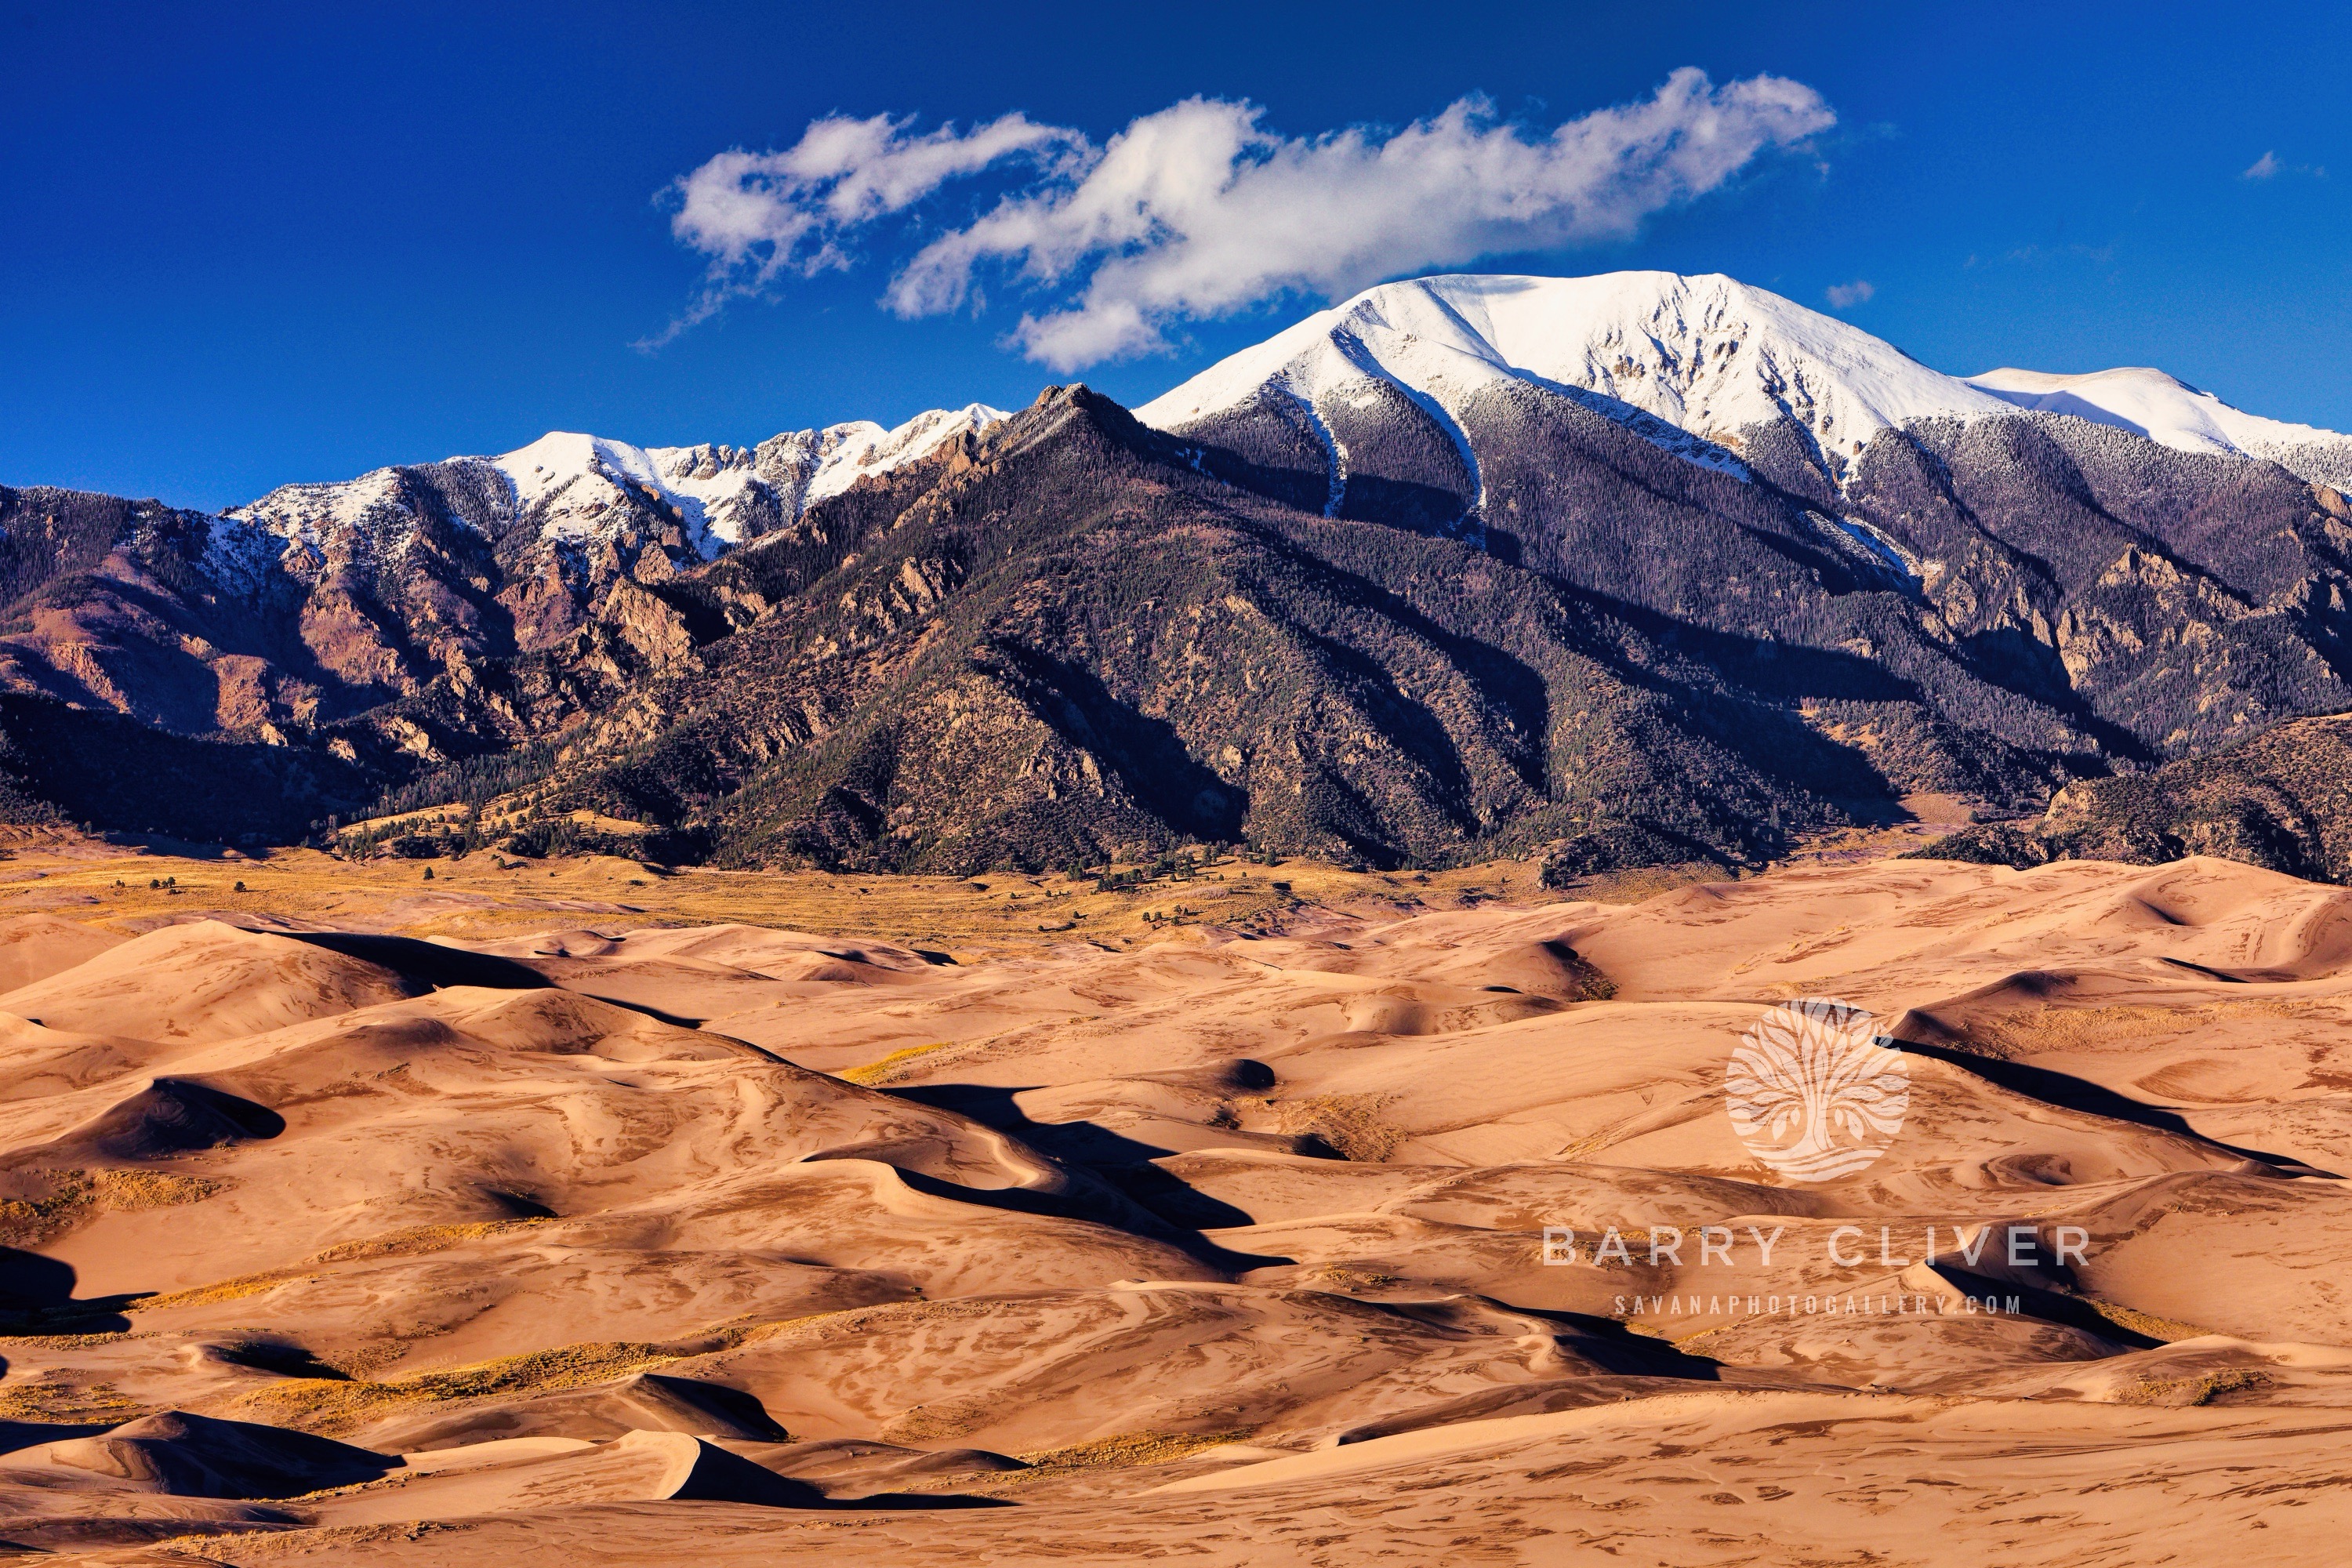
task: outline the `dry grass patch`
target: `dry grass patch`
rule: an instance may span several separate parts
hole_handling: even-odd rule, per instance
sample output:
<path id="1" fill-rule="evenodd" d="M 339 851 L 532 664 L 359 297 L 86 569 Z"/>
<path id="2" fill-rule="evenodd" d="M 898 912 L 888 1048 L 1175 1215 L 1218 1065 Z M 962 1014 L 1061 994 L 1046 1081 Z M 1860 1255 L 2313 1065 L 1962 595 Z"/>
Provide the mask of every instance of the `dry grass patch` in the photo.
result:
<path id="1" fill-rule="evenodd" d="M 1203 1434 L 1136 1432 L 1056 1448 L 1016 1455 L 1027 1468 L 940 1479 L 912 1489 L 988 1493 L 1106 1470 L 1175 1463 L 1217 1447 L 1248 1438 L 1254 1429 L 1240 1428 Z"/>
<path id="2" fill-rule="evenodd" d="M 264 1294 L 282 1284 L 311 1278 L 301 1270 L 289 1268 L 243 1276 L 177 1292 L 151 1296 L 126 1304 L 123 1310 L 136 1312 L 209 1305 Z"/>
<path id="3" fill-rule="evenodd" d="M 885 1441 L 911 1446 L 958 1439 L 981 1428 L 1002 1411 L 1001 1401 L 990 1394 L 974 1395 L 912 1407 L 887 1422 L 879 1434 Z"/>
<path id="4" fill-rule="evenodd" d="M 226 1184 L 214 1179 L 154 1171 L 71 1168 L 27 1173 L 50 1183 L 51 1191 L 41 1198 L 0 1200 L 0 1243 L 26 1247 L 55 1237 L 106 1212 L 143 1210 L 196 1203 L 225 1190 Z"/>
<path id="5" fill-rule="evenodd" d="M 2130 1331 L 2168 1343 L 2212 1334 L 2213 1330 L 2147 1313 L 2118 1304 L 2087 1297 L 2075 1298 L 2103 1319 Z"/>
<path id="6" fill-rule="evenodd" d="M 751 1329 L 730 1326 L 688 1340 L 671 1342 L 586 1342 L 379 1382 L 362 1375 L 347 1378 L 290 1378 L 244 1395 L 236 1405 L 261 1421 L 320 1431 L 341 1430 L 399 1406 L 520 1394 L 531 1395 L 603 1385 L 681 1361 L 738 1348 L 756 1336 Z"/>
<path id="7" fill-rule="evenodd" d="M 835 1075 L 845 1081 L 867 1087 L 880 1086 L 896 1077 L 901 1068 L 915 1060 L 952 1046 L 953 1041 L 940 1041 L 898 1049 L 873 1062 L 845 1069 Z"/>
<path id="8" fill-rule="evenodd" d="M 182 1205 L 201 1201 L 225 1190 L 226 1184 L 219 1180 L 163 1172 L 104 1170 L 89 1173 L 97 1201 L 105 1208 L 128 1211 Z"/>
<path id="9" fill-rule="evenodd" d="M 2272 1379 L 2264 1373 L 2249 1369 L 2234 1369 L 2197 1376 L 2169 1379 L 2147 1378 L 2121 1390 L 2116 1396 L 2115 1403 L 2140 1406 L 2183 1407 L 2206 1405 L 2221 1394 L 2267 1386 Z"/>
<path id="10" fill-rule="evenodd" d="M 0 1200 L 0 1244 L 29 1248 L 62 1234 L 88 1216 L 90 1203 L 86 1189 L 54 1193 L 43 1198 Z"/>
<path id="11" fill-rule="evenodd" d="M 1555 1162 L 1570 1163 L 1591 1160 L 1615 1141 L 1632 1122 L 1633 1118 L 1620 1120 L 1569 1142 L 1551 1157 Z"/>
<path id="12" fill-rule="evenodd" d="M 46 1350 L 93 1348 L 119 1343 L 145 1335 L 128 1331 L 100 1331 L 52 1334 L 0 1334 L 0 1346 L 14 1344 L 37 1345 Z"/>
<path id="13" fill-rule="evenodd" d="M 423 1255 L 444 1250 L 470 1241 L 511 1234 L 552 1222 L 547 1217 L 508 1220 L 418 1226 L 357 1241 L 338 1244 L 313 1255 L 307 1262 L 313 1267 L 362 1259 Z"/>
<path id="14" fill-rule="evenodd" d="M 418 1541 L 429 1536 L 467 1533 L 478 1527 L 467 1521 L 409 1521 L 393 1523 L 299 1529 L 248 1527 L 236 1531 L 234 1547 L 237 1563 L 315 1555 L 331 1557 L 348 1548 Z M 215 1554 L 226 1549 L 221 1534 L 184 1534 L 163 1539 L 140 1559 L 160 1564 L 179 1563 L 219 1564 L 225 1560 Z"/>
<path id="15" fill-rule="evenodd" d="M 1003 872 L 967 880 L 942 874 L 907 876 L 680 868 L 660 872 L 635 860 L 597 854 L 522 860 L 488 850 L 456 858 L 349 861 L 307 847 L 213 858 L 141 852 L 75 834 L 22 839 L 16 847 L 17 879 L 0 885 L 0 914 L 43 909 L 131 935 L 162 919 L 219 911 L 239 918 L 255 911 L 410 935 L 494 939 L 584 921 L 604 929 L 740 923 L 884 939 L 961 953 L 1036 949 L 1081 937 L 1117 946 L 1162 938 L 1169 926 L 1144 918 L 1179 902 L 1204 908 L 1193 920 L 1279 930 L 1305 905 L 1454 908 L 1467 902 L 1552 902 L 1533 868 L 1508 860 L 1398 878 L 1292 858 L 1273 868 L 1227 860 L 1198 869 L 1191 879 L 1097 891 L 1095 879 Z M 1600 879 L 1581 895 L 1630 902 L 1675 878 Z M 446 806 L 411 815 L 447 816 Z"/>
<path id="16" fill-rule="evenodd" d="M 1308 1277 L 1317 1288 L 1339 1293 L 1386 1289 L 1400 1283 L 1400 1276 L 1382 1272 L 1373 1272 L 1339 1265 L 1327 1265 L 1313 1270 Z"/>
<path id="17" fill-rule="evenodd" d="M 1084 1469 L 1161 1464 L 1185 1458 L 1206 1449 L 1245 1439 L 1252 1430 L 1240 1428 L 1205 1434 L 1129 1433 L 1087 1443 L 1015 1456 L 1034 1469 Z"/>
<path id="18" fill-rule="evenodd" d="M 503 1394 L 551 1393 L 606 1384 L 685 1358 L 677 1347 L 638 1342 L 588 1342 L 383 1382 L 312 1378 L 291 1379 L 249 1393 L 236 1403 L 256 1419 L 319 1432 L 345 1428 L 394 1408 L 411 1405 L 461 1401 Z"/>
<path id="19" fill-rule="evenodd" d="M 21 1382 L 0 1386 L 0 1419 L 61 1424 L 93 1422 L 119 1423 L 129 1420 L 146 1408 L 106 1383 L 78 1386 L 48 1382 Z"/>
<path id="20" fill-rule="evenodd" d="M 234 1278 L 175 1292 L 149 1296 L 125 1304 L 124 1311 L 142 1312 L 205 1306 L 261 1295 L 284 1284 L 314 1279 L 314 1268 L 353 1260 L 427 1254 L 485 1237 L 509 1234 L 549 1222 L 543 1219 L 519 1220 L 414 1226 L 378 1237 L 331 1247 L 297 1266 Z"/>
<path id="21" fill-rule="evenodd" d="M 1381 1163 L 1409 1136 L 1405 1130 L 1384 1119 L 1379 1112 L 1396 1097 L 1384 1094 L 1349 1095 L 1336 1094 L 1282 1100 L 1242 1100 L 1232 1102 L 1238 1107 L 1262 1110 L 1272 1118 L 1276 1131 L 1286 1136 L 1318 1138 L 1349 1161 Z"/>

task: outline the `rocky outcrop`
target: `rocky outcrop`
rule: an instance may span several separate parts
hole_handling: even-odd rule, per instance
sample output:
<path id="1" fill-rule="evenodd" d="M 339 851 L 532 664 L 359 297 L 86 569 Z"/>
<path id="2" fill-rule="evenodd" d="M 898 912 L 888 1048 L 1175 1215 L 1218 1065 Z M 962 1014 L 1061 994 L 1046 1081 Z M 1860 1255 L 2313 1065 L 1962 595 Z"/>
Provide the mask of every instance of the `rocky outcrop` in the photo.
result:
<path id="1" fill-rule="evenodd" d="M 2289 721 L 2236 745 L 2137 775 L 2078 782 L 2056 793 L 2044 817 L 2031 823 L 1968 828 L 1914 853 L 1921 858 L 1975 860 L 2024 867 L 2065 858 L 2157 864 L 2194 855 L 2211 855 L 2317 880 L 2352 884 L 2352 714 Z"/>

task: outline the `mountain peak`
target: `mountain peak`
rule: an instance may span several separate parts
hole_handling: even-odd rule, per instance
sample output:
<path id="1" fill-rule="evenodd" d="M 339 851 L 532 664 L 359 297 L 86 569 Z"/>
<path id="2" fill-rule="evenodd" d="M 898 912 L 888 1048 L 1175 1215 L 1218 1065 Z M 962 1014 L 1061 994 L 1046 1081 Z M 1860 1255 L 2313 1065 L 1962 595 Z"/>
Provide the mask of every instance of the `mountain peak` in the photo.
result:
<path id="1" fill-rule="evenodd" d="M 1735 452 L 1751 426 L 1786 422 L 1801 428 L 1834 472 L 1880 429 L 1925 416 L 2008 412 L 2000 397 L 1930 369 L 1861 330 L 1723 275 L 1629 271 L 1579 278 L 1450 274 L 1380 285 L 1224 361 L 1139 410 L 1145 422 L 1174 430 L 1276 387 L 1312 407 L 1355 382 L 1383 379 L 1458 423 L 1464 398 L 1497 382 L 1519 381 L 1570 395 L 1641 428 L 1638 414 Z"/>
<path id="2" fill-rule="evenodd" d="M 1735 469 L 1759 426 L 1795 429 L 1834 479 L 1879 431 L 1934 416 L 1970 418 L 2026 411 L 2072 415 L 2130 431 L 2179 450 L 2264 458 L 2332 484 L 2352 479 L 2352 440 L 2329 431 L 2249 416 L 2158 369 L 2126 368 L 2065 376 L 2005 368 L 1966 379 L 1941 374 L 1861 329 L 1723 274 L 1623 271 L 1583 277 L 1443 274 L 1376 286 L 1222 361 L 1137 411 L 1145 423 L 1178 433 L 1271 395 L 1328 425 L 1327 407 L 1384 382 L 1460 437 L 1465 401 L 1495 384 L 1517 382 L 1571 396 L 1695 462 Z"/>
<path id="3" fill-rule="evenodd" d="M 929 410 L 893 428 L 865 420 L 780 434 L 752 448 L 714 444 L 649 448 L 588 433 L 555 430 L 501 456 L 449 458 L 436 468 L 479 473 L 509 492 L 457 512 L 454 520 L 484 534 L 502 534 L 511 520 L 544 543 L 584 543 L 636 530 L 646 505 L 674 520 L 692 552 L 705 560 L 801 515 L 808 507 L 866 477 L 913 460 L 964 432 L 983 429 L 1004 417 L 1002 411 L 973 403 L 961 408 Z M 230 521 L 253 524 L 318 554 L 331 540 L 362 535 L 371 552 L 381 558 L 396 552 L 414 535 L 415 521 L 400 492 L 402 468 L 387 467 L 347 482 L 289 485 L 222 514 Z"/>

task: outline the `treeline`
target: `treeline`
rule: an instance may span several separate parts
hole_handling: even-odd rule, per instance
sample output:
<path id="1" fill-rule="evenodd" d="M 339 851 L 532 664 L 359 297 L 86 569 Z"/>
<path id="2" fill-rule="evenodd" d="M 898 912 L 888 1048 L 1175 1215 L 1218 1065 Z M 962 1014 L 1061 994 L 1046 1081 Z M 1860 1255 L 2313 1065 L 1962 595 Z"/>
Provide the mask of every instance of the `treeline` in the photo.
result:
<path id="1" fill-rule="evenodd" d="M 594 827 L 540 802 L 516 816 L 487 816 L 480 803 L 469 803 L 457 819 L 375 820 L 334 833 L 333 848 L 347 859 L 359 860 L 383 856 L 416 859 L 452 858 L 488 849 L 535 859 L 595 854 L 667 865 L 698 862 L 708 857 L 708 837 L 693 829 L 658 827 L 641 833 L 623 833 Z"/>
<path id="2" fill-rule="evenodd" d="M 504 753 L 492 753 L 455 762 L 382 792 L 369 815 L 374 816 L 399 816 L 452 804 L 478 808 L 545 781 L 554 763 L 556 748 L 552 742 L 539 740 Z"/>

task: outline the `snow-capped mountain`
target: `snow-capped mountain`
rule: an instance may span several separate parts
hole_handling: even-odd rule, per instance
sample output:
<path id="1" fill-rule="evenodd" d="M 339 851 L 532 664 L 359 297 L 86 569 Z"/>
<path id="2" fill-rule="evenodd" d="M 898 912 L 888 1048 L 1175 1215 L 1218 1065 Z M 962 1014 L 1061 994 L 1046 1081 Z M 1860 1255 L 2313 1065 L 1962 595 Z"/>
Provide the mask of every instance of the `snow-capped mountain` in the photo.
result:
<path id="1" fill-rule="evenodd" d="M 383 468 L 345 482 L 288 485 L 212 520 L 204 560 L 209 574 L 252 600 L 287 590 L 305 598 L 327 669 L 342 680 L 399 689 L 450 658 L 547 647 L 587 622 L 618 583 L 664 579 L 795 522 L 812 505 L 1004 418 L 1000 411 L 974 404 L 961 409 L 929 411 L 892 429 L 866 420 L 781 434 L 749 448 L 722 445 L 647 448 L 583 433 L 552 432 L 513 452 Z"/>
<path id="2" fill-rule="evenodd" d="M 190 517 L 201 541 L 194 564 L 230 598 L 265 614 L 295 613 L 309 669 L 285 694 L 238 700 L 236 712 L 299 719 L 319 689 L 396 693 L 477 658 L 547 649 L 593 622 L 625 628 L 653 613 L 637 591 L 794 523 L 814 504 L 1003 419 L 1000 410 L 975 405 L 924 413 L 892 429 L 864 421 L 782 434 L 749 448 L 722 445 L 647 448 L 585 433 L 552 432 L 510 453 L 382 468 L 344 482 L 290 484 L 213 518 Z M 644 623 L 628 631 L 650 659 L 676 632 Z"/>
<path id="3" fill-rule="evenodd" d="M 1484 394 L 1516 384 L 1566 395 L 1693 461 L 1737 472 L 1760 438 L 1794 433 L 1824 476 L 1842 482 L 1874 435 L 1935 416 L 1970 419 L 2029 411 L 2070 414 L 2133 431 L 2177 450 L 2263 457 L 2310 479 L 2352 479 L 2352 437 L 2246 415 L 2156 370 L 2116 370 L 2074 376 L 2002 369 L 1966 380 L 1936 371 L 1858 328 L 1725 276 L 1630 271 L 1580 278 L 1444 275 L 1378 286 L 1223 360 L 1138 410 L 1145 423 L 1179 433 L 1286 403 L 1307 418 L 1331 454 L 1339 490 L 1350 464 L 1334 414 L 1396 392 L 1440 424 L 1476 479 L 1479 444 L 1469 437 L 1470 407 Z"/>
<path id="4" fill-rule="evenodd" d="M 454 508 L 455 518 L 502 541 L 520 524 L 530 540 L 577 547 L 622 541 L 635 534 L 645 502 L 669 515 L 693 555 L 704 560 L 798 518 L 808 507 L 865 478 L 923 457 L 942 443 L 1002 420 L 1003 412 L 977 404 L 961 409 L 928 411 L 892 429 L 866 420 L 780 434 L 752 447 L 715 445 L 644 448 L 607 437 L 552 431 L 521 448 L 492 458 L 453 458 L 433 466 L 467 480 L 476 505 Z M 324 554 L 339 536 L 356 535 L 379 559 L 408 541 L 417 527 L 400 468 L 384 468 L 346 482 L 288 485 L 223 516 L 253 524 L 317 557 Z"/>
<path id="5" fill-rule="evenodd" d="M 0 636 L 0 701 L 95 718 L 33 748 L 0 725 L 0 794 L 17 768 L 68 815 L 157 828 L 153 789 L 93 794 L 91 777 L 160 776 L 140 727 L 289 753 L 254 773 L 280 827 L 370 809 L 386 789 L 545 785 L 731 856 L 864 866 L 1055 861 L 1192 837 L 1400 862 L 1559 842 L 1554 863 L 1587 869 L 1771 851 L 1786 832 L 1926 790 L 2030 812 L 2068 781 L 2212 749 L 2292 715 L 2352 710 L 2352 500 L 2282 465 L 2345 447 L 2328 433 L 2274 426 L 2151 377 L 1948 378 L 1846 325 L 1728 282 L 1640 276 L 1608 280 L 1436 279 L 1370 291 L 1147 407 L 1160 433 L 1085 387 L 1055 387 L 999 425 L 992 409 L 790 434 L 751 447 L 655 447 L 558 433 L 509 454 L 383 469 L 342 485 L 289 487 L 225 517 L 60 490 L 0 490 L 0 571 L 16 627 Z M 2016 405 L 2066 393 L 2065 413 Z"/>
<path id="6" fill-rule="evenodd" d="M 1724 276 L 1639 271 L 1579 278 L 1449 275 L 1378 286 L 1218 363 L 1138 410 L 1145 423 L 1175 431 L 1274 392 L 1318 414 L 1335 400 L 1361 397 L 1368 381 L 1394 385 L 1461 435 L 1467 403 L 1475 394 L 1513 381 L 1570 395 L 1702 463 L 1732 467 L 1754 426 L 1789 424 L 1800 428 L 1834 472 L 1882 429 L 1927 416 L 2014 412 L 2001 397 L 1928 368 L 1857 328 Z"/>
<path id="7" fill-rule="evenodd" d="M 2249 415 L 2161 371 L 2143 366 L 2071 374 L 2000 368 L 1969 378 L 1969 384 L 2021 408 L 2051 414 L 2068 415 L 2129 431 L 2180 451 L 2271 459 L 2301 475 L 2342 488 L 2352 481 L 2352 438 L 2328 430 Z"/>
<path id="8" fill-rule="evenodd" d="M 1227 447 L 1294 479 L 1297 503 L 1336 514 L 1406 509 L 1432 526 L 1469 525 L 1485 502 L 1498 394 L 1536 392 L 1564 398 L 1691 462 L 1745 478 L 1759 461 L 1779 475 L 1792 456 L 1842 490 L 1874 437 L 1930 419 L 2067 414 L 2134 433 L 2177 450 L 2273 460 L 2305 478 L 2352 488 L 2352 437 L 2247 415 L 2157 370 L 2118 369 L 2070 376 L 2005 368 L 1966 379 L 1938 373 L 1860 329 L 1725 276 L 1630 271 L 1580 278 L 1444 275 L 1377 286 L 1221 362 L 1137 410 L 1145 424 Z M 591 435 L 554 431 L 511 453 L 376 471 L 344 483 L 289 485 L 224 514 L 214 549 L 222 569 L 239 581 L 278 565 L 315 577 L 337 559 L 362 563 L 396 561 L 435 516 L 488 540 L 510 565 L 537 550 L 566 582 L 630 572 L 649 544 L 680 569 L 791 523 L 814 503 L 1004 418 L 978 404 L 921 414 L 893 429 L 863 421 L 782 434 L 752 446 L 645 447 Z"/>

